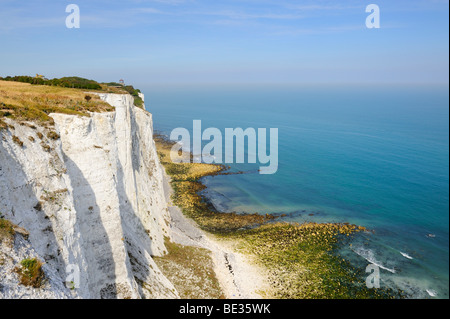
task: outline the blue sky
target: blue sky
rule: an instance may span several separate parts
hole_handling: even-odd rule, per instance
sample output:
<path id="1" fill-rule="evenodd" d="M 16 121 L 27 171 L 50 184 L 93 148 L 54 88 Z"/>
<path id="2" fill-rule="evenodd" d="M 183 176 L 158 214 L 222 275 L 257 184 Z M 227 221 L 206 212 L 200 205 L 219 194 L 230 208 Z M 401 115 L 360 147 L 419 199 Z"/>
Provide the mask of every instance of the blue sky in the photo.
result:
<path id="1" fill-rule="evenodd" d="M 0 76 L 39 73 L 50 78 L 73 75 L 104 81 L 117 81 L 121 78 L 138 85 L 160 83 L 448 83 L 449 71 L 449 0 L 349 0 L 345 1 L 317 0 L 298 1 L 290 0 L 102 0 L 78 1 L 30 0 L 24 1 L 0 0 Z M 381 12 L 381 29 L 367 29 L 365 7 L 371 3 L 378 4 Z M 66 5 L 76 3 L 81 10 L 81 29 L 66 29 Z"/>

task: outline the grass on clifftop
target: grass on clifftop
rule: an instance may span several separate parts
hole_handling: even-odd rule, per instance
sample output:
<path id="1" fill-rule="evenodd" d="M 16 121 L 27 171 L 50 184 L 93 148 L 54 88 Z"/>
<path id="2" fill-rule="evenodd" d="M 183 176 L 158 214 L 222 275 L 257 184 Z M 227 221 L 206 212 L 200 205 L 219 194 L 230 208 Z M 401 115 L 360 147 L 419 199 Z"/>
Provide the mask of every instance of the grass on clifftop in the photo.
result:
<path id="1" fill-rule="evenodd" d="M 21 121 L 33 121 L 41 123 L 48 123 L 52 124 L 53 120 L 49 116 L 50 113 L 60 113 L 84 116 L 88 115 L 88 112 L 109 112 L 115 110 L 112 106 L 105 102 L 101 101 L 97 95 L 85 93 L 85 90 L 39 85 L 32 85 L 27 83 L 4 81 L 0 81 L 0 119 L 5 117 Z M 0 122 L 0 126 L 3 126 Z"/>
<path id="2" fill-rule="evenodd" d="M 347 224 L 325 223 L 308 223 L 300 224 L 273 222 L 274 216 L 254 214 L 249 215 L 218 212 L 197 193 L 206 187 L 198 181 L 202 176 L 220 174 L 225 168 L 219 165 L 188 163 L 179 164 L 171 162 L 170 153 L 174 143 L 166 140 L 160 136 L 154 136 L 160 160 L 172 180 L 171 184 L 174 191 L 172 200 L 174 204 L 180 207 L 185 215 L 193 219 L 202 229 L 215 235 L 217 239 L 224 240 L 232 244 L 237 250 L 253 257 L 251 259 L 264 269 L 271 287 L 267 290 L 258 292 L 266 298 L 297 299 L 335 299 L 398 298 L 402 297 L 399 292 L 388 289 L 368 289 L 365 284 L 366 274 L 364 269 L 355 269 L 352 265 L 337 254 L 338 249 L 347 243 L 357 233 L 367 230 L 363 227 Z"/>
<path id="3" fill-rule="evenodd" d="M 0 80 L 0 126 L 0 130 L 6 128 L 6 123 L 1 119 L 5 117 L 21 121 L 31 121 L 41 123 L 53 124 L 53 119 L 48 115 L 51 113 L 60 113 L 73 115 L 86 116 L 91 112 L 110 112 L 114 111 L 114 107 L 101 100 L 97 94 L 90 94 L 90 90 L 85 88 L 81 89 L 25 83 L 21 82 Z M 143 101 L 139 96 L 140 91 L 131 86 L 115 87 L 97 83 L 95 92 L 121 94 L 131 94 L 134 98 L 134 105 L 143 109 Z"/>

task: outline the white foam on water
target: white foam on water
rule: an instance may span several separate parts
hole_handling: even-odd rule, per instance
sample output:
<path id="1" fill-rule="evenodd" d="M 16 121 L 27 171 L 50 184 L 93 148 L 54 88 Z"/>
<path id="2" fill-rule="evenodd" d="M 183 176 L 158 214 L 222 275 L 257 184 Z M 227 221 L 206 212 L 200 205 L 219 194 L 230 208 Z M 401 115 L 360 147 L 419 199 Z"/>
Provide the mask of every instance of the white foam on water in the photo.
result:
<path id="1" fill-rule="evenodd" d="M 431 289 L 426 289 L 426 292 L 430 295 L 428 296 L 435 297 L 437 296 L 437 292 Z"/>
<path id="2" fill-rule="evenodd" d="M 404 257 L 411 260 L 414 258 L 410 256 L 406 253 L 400 251 L 400 254 Z"/>
<path id="3" fill-rule="evenodd" d="M 363 248 L 361 247 L 353 247 L 350 249 L 358 255 L 362 257 L 370 263 L 377 266 L 382 269 L 383 269 L 392 273 L 396 273 L 395 269 L 391 269 L 382 265 L 381 262 L 377 261 L 372 250 Z"/>

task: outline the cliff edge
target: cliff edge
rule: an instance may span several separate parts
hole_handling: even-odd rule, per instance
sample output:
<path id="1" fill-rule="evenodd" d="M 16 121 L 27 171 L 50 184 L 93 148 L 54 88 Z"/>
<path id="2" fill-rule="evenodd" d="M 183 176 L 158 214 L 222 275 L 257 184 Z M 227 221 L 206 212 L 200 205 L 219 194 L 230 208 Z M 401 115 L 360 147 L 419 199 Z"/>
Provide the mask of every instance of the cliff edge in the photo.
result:
<path id="1" fill-rule="evenodd" d="M 114 107 L 115 111 L 81 116 L 62 114 L 49 114 L 55 124 L 51 127 L 30 122 L 5 119 L 6 127 L 0 130 L 0 216 L 26 231 L 27 236 L 17 233 L 10 244 L 0 244 L 0 298 L 177 298 L 178 294 L 174 287 L 158 268 L 152 257 L 166 254 L 164 239 L 170 237 L 169 226 L 170 219 L 167 200 L 164 192 L 163 171 L 158 158 L 153 138 L 153 126 L 151 114 L 133 105 L 132 95 L 110 94 L 99 94 L 101 99 Z M 12 275 L 20 261 L 29 258 L 35 258 L 41 261 L 45 278 L 40 289 L 19 285 L 17 277 Z"/>

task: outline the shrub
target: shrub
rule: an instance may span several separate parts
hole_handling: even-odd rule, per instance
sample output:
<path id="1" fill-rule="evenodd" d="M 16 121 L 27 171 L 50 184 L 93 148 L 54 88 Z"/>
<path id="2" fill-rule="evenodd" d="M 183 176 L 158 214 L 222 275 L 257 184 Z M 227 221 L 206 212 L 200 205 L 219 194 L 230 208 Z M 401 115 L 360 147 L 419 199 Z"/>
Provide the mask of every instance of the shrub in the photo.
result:
<path id="1" fill-rule="evenodd" d="M 135 89 L 133 86 L 129 85 L 128 86 L 124 86 L 123 89 L 125 90 L 134 97 L 134 103 L 137 107 L 142 108 L 144 103 L 140 96 L 138 94 L 142 92 L 138 89 Z"/>
<path id="2" fill-rule="evenodd" d="M 49 152 L 51 151 L 51 147 L 50 146 L 43 142 L 40 143 L 42 144 L 40 144 L 44 151 Z"/>
<path id="3" fill-rule="evenodd" d="M 7 124 L 3 121 L 0 119 L 0 131 L 7 128 Z"/>
<path id="4" fill-rule="evenodd" d="M 19 277 L 20 283 L 25 286 L 30 286 L 34 288 L 38 288 L 41 287 L 44 277 L 44 273 L 42 269 L 42 262 L 35 258 L 31 259 L 25 259 L 21 261 L 21 267 L 16 267 L 15 271 L 18 273 Z"/>
<path id="5" fill-rule="evenodd" d="M 0 242 L 1 244 L 3 240 L 8 240 L 6 241 L 12 242 L 15 233 L 14 228 L 12 223 L 7 220 L 0 218 Z"/>
<path id="6" fill-rule="evenodd" d="M 105 83 L 101 83 L 108 86 L 117 87 L 121 87 L 122 85 L 122 84 L 115 82 L 109 82 Z"/>
<path id="7" fill-rule="evenodd" d="M 23 143 L 17 136 L 13 135 L 12 139 L 14 143 L 15 143 L 21 147 L 23 147 L 24 144 Z"/>
<path id="8" fill-rule="evenodd" d="M 48 138 L 51 139 L 56 140 L 60 138 L 60 135 L 53 131 L 50 131 L 47 135 Z"/>
<path id="9" fill-rule="evenodd" d="M 6 76 L 8 77 L 1 79 L 5 81 L 10 81 L 27 83 L 39 85 L 46 85 L 63 87 L 70 88 L 88 89 L 95 90 L 101 90 L 102 88 L 98 82 L 79 77 L 65 77 L 58 79 L 57 78 L 50 80 L 28 76 L 16 76 L 12 77 L 10 76 Z"/>

